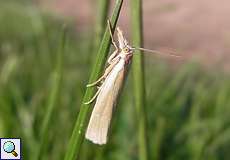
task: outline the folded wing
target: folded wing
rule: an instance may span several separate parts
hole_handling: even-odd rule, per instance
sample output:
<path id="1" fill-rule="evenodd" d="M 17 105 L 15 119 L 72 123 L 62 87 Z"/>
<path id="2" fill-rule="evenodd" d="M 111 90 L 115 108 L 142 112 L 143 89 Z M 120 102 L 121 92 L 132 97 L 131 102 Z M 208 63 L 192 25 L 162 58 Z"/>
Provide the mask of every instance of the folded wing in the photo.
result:
<path id="1" fill-rule="evenodd" d="M 105 144 L 107 141 L 107 137 L 108 131 L 110 124 L 111 119 L 113 110 L 114 105 L 115 106 L 117 98 L 119 94 L 119 92 L 122 87 L 124 76 L 125 70 L 124 66 L 120 69 L 115 70 L 116 66 L 114 69 L 108 76 L 105 80 L 101 87 L 101 91 L 98 96 L 92 113 L 86 133 L 85 137 L 90 140 L 94 143 L 99 144 Z"/>

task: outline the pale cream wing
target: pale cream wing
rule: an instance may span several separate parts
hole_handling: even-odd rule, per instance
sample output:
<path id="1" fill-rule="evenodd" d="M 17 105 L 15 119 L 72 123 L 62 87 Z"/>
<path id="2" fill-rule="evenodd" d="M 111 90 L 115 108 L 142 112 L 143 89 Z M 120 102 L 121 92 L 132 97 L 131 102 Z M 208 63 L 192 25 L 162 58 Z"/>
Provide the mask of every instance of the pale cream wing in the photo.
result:
<path id="1" fill-rule="evenodd" d="M 122 68 L 117 74 L 111 73 L 106 79 L 102 86 L 101 92 L 100 93 L 97 98 L 96 103 L 93 110 L 89 123 L 86 133 L 86 138 L 97 144 L 105 144 L 107 141 L 107 137 L 108 131 L 110 124 L 111 119 L 114 105 L 115 105 L 119 94 L 119 92 L 122 87 L 124 76 L 125 68 Z M 116 76 L 117 77 L 112 77 L 112 76 Z"/>

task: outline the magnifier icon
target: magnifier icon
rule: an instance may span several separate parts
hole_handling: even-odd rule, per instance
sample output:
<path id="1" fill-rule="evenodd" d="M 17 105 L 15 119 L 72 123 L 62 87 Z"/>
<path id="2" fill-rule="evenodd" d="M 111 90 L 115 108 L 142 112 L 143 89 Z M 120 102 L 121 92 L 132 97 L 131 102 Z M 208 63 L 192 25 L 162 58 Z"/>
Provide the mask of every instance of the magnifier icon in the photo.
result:
<path id="1" fill-rule="evenodd" d="M 15 150 L 15 146 L 13 142 L 9 141 L 5 142 L 3 145 L 3 149 L 5 152 L 13 154 L 16 158 L 18 155 Z"/>

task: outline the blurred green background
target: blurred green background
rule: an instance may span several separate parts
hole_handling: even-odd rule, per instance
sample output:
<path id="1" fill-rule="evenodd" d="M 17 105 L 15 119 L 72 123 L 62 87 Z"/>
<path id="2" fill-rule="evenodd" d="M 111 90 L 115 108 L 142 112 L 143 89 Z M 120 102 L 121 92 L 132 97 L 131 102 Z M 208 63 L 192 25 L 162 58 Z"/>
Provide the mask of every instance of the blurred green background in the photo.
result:
<path id="1" fill-rule="evenodd" d="M 67 26 L 65 49 L 63 53 L 62 68 L 63 77 L 60 81 L 60 88 L 57 92 L 57 99 L 54 112 L 49 126 L 42 157 L 45 160 L 63 160 L 68 142 L 72 132 L 73 126 L 76 120 L 89 75 L 95 56 L 94 30 L 86 33 L 77 31 L 75 27 L 79 23 L 68 17 L 57 15 L 41 8 L 31 1 L 7 0 L 9 1 L 0 1 L 0 124 L 0 137 L 21 137 L 23 146 L 23 159 L 34 160 L 41 141 L 39 136 L 48 107 L 52 101 L 53 87 L 57 82 L 56 69 L 59 63 L 58 56 L 60 52 L 60 43 L 63 32 L 63 23 Z M 170 63 L 162 58 L 151 55 L 145 55 L 146 94 L 147 132 L 149 148 L 149 159 L 160 160 L 199 160 L 230 160 L 230 106 L 230 76 L 219 69 L 211 68 L 207 69 L 194 61 L 187 61 L 173 68 L 174 62 Z M 81 160 L 91 159 L 132 160 L 138 159 L 137 144 L 137 123 L 138 119 L 135 115 L 132 91 L 132 70 L 128 77 L 117 108 L 113 118 L 110 137 L 107 145 L 100 147 L 85 140 L 80 156 Z"/>

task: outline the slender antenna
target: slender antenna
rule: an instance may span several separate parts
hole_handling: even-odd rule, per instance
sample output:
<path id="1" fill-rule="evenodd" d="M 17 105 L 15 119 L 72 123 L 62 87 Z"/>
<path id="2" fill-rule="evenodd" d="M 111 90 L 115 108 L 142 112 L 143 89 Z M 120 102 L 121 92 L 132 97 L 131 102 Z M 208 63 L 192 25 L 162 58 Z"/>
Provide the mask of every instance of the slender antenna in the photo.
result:
<path id="1" fill-rule="evenodd" d="M 169 56 L 177 57 L 181 57 L 181 56 L 169 53 L 164 53 L 156 50 L 152 50 L 139 47 L 141 48 L 138 48 L 132 47 L 132 49 L 137 50 L 145 51 L 151 53 L 164 55 Z"/>

